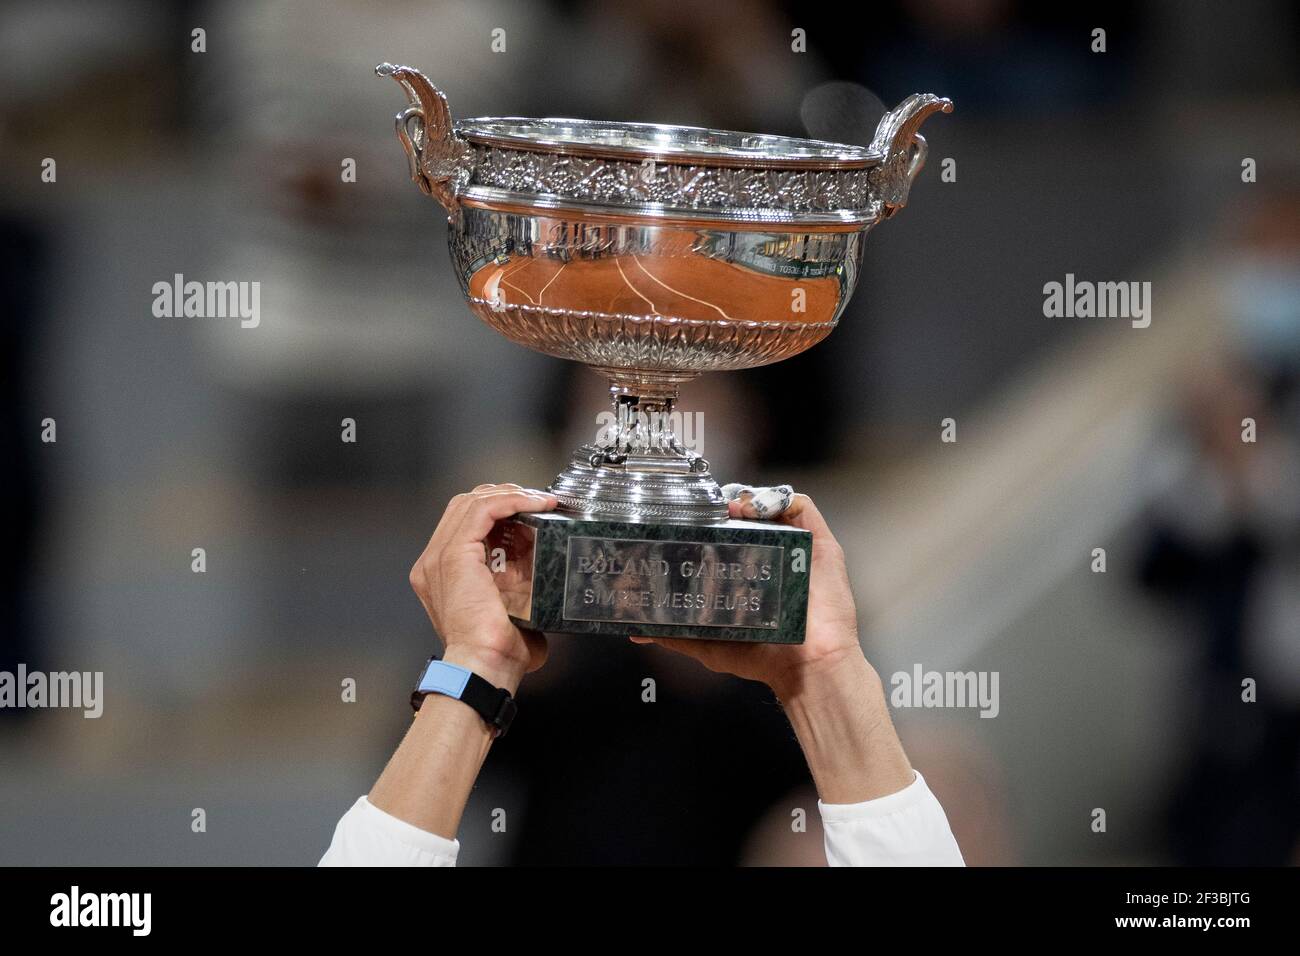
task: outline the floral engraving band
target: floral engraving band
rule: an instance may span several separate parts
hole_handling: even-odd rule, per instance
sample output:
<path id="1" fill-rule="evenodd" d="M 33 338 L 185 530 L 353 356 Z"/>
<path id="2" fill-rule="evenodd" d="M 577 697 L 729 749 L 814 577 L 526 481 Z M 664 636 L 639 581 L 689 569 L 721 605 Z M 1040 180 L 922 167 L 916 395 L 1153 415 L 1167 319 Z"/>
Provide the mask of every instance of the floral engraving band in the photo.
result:
<path id="1" fill-rule="evenodd" d="M 609 204 L 659 203 L 673 207 L 716 210 L 763 209 L 808 212 L 863 211 L 872 217 L 880 213 L 880 199 L 873 197 L 871 188 L 877 168 L 838 170 L 772 170 L 672 164 L 657 161 L 635 162 L 479 146 L 473 146 L 469 185 L 492 187 L 515 192 L 550 195 L 581 201 Z"/>

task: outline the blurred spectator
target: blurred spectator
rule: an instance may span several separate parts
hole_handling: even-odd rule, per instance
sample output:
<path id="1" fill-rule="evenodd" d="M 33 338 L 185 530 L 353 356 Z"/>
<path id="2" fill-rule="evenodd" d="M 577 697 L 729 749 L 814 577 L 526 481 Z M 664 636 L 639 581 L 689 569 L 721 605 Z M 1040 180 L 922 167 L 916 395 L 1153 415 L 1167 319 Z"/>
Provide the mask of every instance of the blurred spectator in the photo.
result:
<path id="1" fill-rule="evenodd" d="M 1180 863 L 1281 865 L 1289 860 L 1300 836 L 1300 557 L 1300 419 L 1294 399 L 1300 345 L 1300 210 L 1293 195 L 1269 194 L 1245 215 L 1226 290 L 1226 306 L 1240 360 L 1204 369 L 1188 386 L 1181 413 L 1181 445 L 1185 458 L 1183 479 L 1156 506 L 1141 577 L 1153 589 L 1177 603 L 1189 615 L 1185 627 L 1202 641 L 1196 685 L 1189 687 L 1188 764 L 1170 800 L 1169 823 L 1175 857 Z M 1247 703 L 1246 680 L 1256 686 Z"/>

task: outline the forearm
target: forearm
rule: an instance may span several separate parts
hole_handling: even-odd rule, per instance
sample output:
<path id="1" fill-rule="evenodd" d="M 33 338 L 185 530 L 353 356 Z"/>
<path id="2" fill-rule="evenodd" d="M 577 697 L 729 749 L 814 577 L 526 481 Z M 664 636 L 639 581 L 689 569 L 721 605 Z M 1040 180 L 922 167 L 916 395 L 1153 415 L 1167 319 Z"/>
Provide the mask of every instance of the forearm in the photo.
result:
<path id="1" fill-rule="evenodd" d="M 492 733 L 480 715 L 464 703 L 439 694 L 427 695 L 409 730 L 368 796 L 371 804 L 386 813 L 426 831 L 454 840 L 466 804 L 492 742 Z M 496 685 L 514 693 L 523 674 L 523 667 L 450 646 L 443 660 L 468 668 Z"/>
<path id="2" fill-rule="evenodd" d="M 810 668 L 791 686 L 777 691 L 804 753 L 822 802 L 829 804 L 854 804 L 895 793 L 911 785 L 915 776 L 893 726 L 880 678 L 860 652 L 853 652 L 827 666 Z"/>

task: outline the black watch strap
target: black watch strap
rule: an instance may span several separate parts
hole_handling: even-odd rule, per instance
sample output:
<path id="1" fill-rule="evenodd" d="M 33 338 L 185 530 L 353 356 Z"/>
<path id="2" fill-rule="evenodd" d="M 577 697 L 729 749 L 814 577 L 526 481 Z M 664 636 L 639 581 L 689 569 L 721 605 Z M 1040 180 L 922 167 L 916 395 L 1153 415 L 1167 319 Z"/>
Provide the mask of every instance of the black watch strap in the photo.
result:
<path id="1" fill-rule="evenodd" d="M 465 668 L 440 660 L 436 655 L 430 657 L 422 670 L 416 687 L 411 696 L 412 708 L 418 712 L 426 696 L 431 693 L 439 693 L 462 701 L 475 710 L 494 731 L 494 736 L 504 736 L 517 712 L 517 706 L 509 691 L 494 686 L 485 679 Z"/>

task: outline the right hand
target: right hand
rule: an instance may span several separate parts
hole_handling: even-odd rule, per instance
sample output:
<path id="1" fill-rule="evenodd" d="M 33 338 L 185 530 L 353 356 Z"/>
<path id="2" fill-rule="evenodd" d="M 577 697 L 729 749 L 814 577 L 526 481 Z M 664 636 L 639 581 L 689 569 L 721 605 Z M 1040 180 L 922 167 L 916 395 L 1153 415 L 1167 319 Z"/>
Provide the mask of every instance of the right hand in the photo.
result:
<path id="1" fill-rule="evenodd" d="M 812 532 L 813 552 L 805 640 L 799 645 L 761 644 L 689 638 L 633 637 L 635 643 L 654 643 L 698 660 L 708 669 L 766 683 L 784 703 L 843 666 L 858 674 L 867 666 L 859 643 L 857 613 L 851 590 L 844 552 L 817 507 L 807 495 L 796 494 L 787 510 L 774 520 Z M 729 517 L 753 520 L 764 517 L 754 509 L 752 495 L 729 502 Z"/>
<path id="2" fill-rule="evenodd" d="M 553 495 L 512 484 L 486 484 L 452 498 L 423 553 L 411 569 L 409 581 L 445 645 L 443 660 L 468 668 L 493 683 L 514 693 L 524 674 L 540 668 L 548 655 L 545 639 L 540 633 L 519 628 L 510 620 L 487 562 L 484 543 L 495 522 L 521 512 L 553 511 L 558 502 Z"/>

